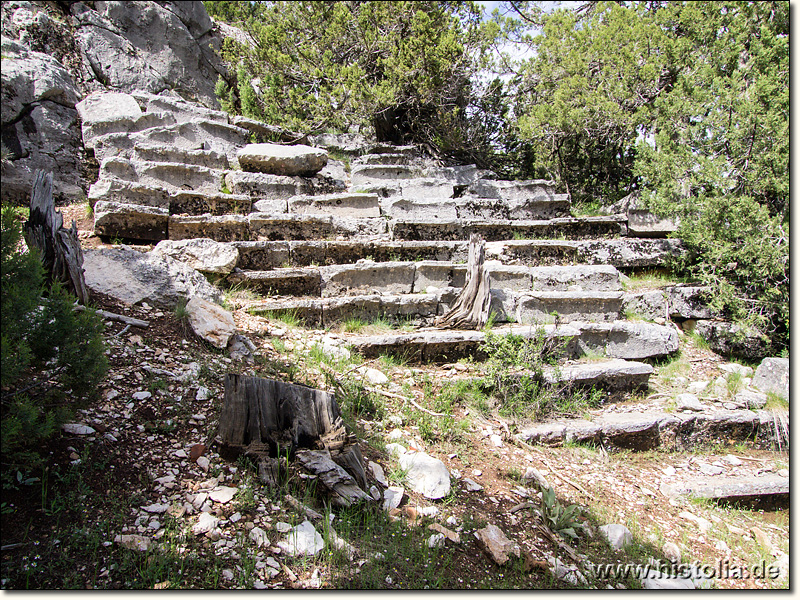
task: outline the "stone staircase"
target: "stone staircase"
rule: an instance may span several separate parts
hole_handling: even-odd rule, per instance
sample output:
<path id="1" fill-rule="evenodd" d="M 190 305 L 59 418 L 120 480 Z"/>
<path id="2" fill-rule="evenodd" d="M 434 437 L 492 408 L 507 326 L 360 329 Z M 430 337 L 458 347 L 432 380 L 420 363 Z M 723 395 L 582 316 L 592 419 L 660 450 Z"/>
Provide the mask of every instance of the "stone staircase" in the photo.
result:
<path id="1" fill-rule="evenodd" d="M 241 170 L 236 154 L 249 143 L 266 141 L 277 133 L 263 124 L 200 107 L 178 99 L 144 94 L 92 94 L 79 105 L 85 145 L 93 150 L 101 168 L 88 197 L 95 202 L 95 232 L 103 238 L 151 243 L 209 238 L 235 249 L 239 257 L 222 284 L 251 289 L 263 297 L 248 308 L 262 314 L 290 313 L 312 327 L 328 328 L 348 319 L 382 319 L 416 325 L 416 330 L 379 335 L 342 334 L 348 346 L 369 358 L 384 354 L 400 355 L 410 362 L 450 362 L 469 355 L 479 359 L 485 332 L 442 330 L 431 327 L 436 316 L 446 313 L 465 283 L 468 239 L 475 232 L 486 240 L 487 269 L 490 275 L 495 331 L 530 336 L 540 326 L 565 344 L 567 360 L 560 377 L 624 392 L 646 388 L 653 367 L 647 362 L 676 353 L 680 339 L 666 309 L 651 322 L 624 320 L 625 308 L 644 300 L 623 290 L 620 271 L 659 267 L 682 248 L 679 240 L 637 235 L 624 214 L 598 217 L 571 217 L 569 196 L 557 193 L 550 181 L 496 181 L 472 165 L 447 167 L 419 155 L 414 147 L 368 145 L 351 154 L 349 167 L 334 159 L 313 176 L 283 175 Z M 605 357 L 600 362 L 580 363 L 586 354 Z M 570 437 L 560 429 L 543 437 Z M 681 427 L 670 419 L 665 432 Z M 533 430 L 526 439 L 541 441 Z M 651 421 L 642 431 L 651 436 Z"/>

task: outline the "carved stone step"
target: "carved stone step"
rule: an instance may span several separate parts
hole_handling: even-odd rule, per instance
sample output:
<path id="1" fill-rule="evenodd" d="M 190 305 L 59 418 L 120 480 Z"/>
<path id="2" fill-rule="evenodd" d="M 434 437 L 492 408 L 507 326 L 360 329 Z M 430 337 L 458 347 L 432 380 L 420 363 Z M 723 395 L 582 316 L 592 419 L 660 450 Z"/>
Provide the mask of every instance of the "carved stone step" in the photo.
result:
<path id="1" fill-rule="evenodd" d="M 477 358 L 486 358 L 477 352 L 485 337 L 484 331 L 464 331 L 436 329 L 374 336 L 355 336 L 347 338 L 352 348 L 369 358 L 385 354 L 414 357 L 417 362 L 445 362 L 473 355 Z M 658 337 L 665 337 L 665 331 L 675 333 L 666 327 L 654 325 L 647 329 L 627 328 L 625 322 L 616 322 L 614 336 L 608 336 L 603 340 L 593 337 L 594 333 L 582 323 L 571 323 L 558 325 L 550 324 L 541 326 L 548 335 L 556 335 L 564 342 L 564 358 L 579 358 L 587 352 L 604 354 L 609 358 L 623 358 L 627 360 L 638 360 L 662 357 L 677 351 L 677 334 L 674 339 L 674 345 L 669 345 L 663 340 L 658 344 Z M 511 333 L 525 337 L 533 337 L 539 327 L 520 325 L 503 325 L 493 327 L 492 333 L 500 335 Z M 642 344 L 641 336 L 656 335 L 656 343 Z M 599 345 L 604 340 L 608 345 Z"/>
<path id="2" fill-rule="evenodd" d="M 647 388 L 649 377 L 655 371 L 651 365 L 640 362 L 617 359 L 612 360 L 564 365 L 557 368 L 547 368 L 544 373 L 544 378 L 547 383 L 554 384 L 566 384 L 580 386 L 594 386 L 614 392 L 625 392 L 630 393 Z"/>
<path id="3" fill-rule="evenodd" d="M 519 438 L 529 443 L 553 446 L 559 446 L 568 441 L 589 444 L 602 444 L 606 446 L 638 451 L 650 450 L 660 446 L 670 450 L 689 451 L 718 442 L 724 444 L 747 440 L 769 441 L 770 415 L 764 411 L 724 411 L 705 412 L 688 415 L 679 413 L 649 412 L 603 413 L 594 417 L 592 421 L 580 419 L 538 424 L 521 432 Z"/>
<path id="4" fill-rule="evenodd" d="M 465 262 L 467 258 L 467 242 L 418 242 L 313 240 L 309 241 L 298 240 L 296 241 L 247 241 L 233 242 L 239 251 L 240 259 L 237 266 L 244 270 L 264 270 L 284 266 L 300 267 L 312 265 L 327 265 L 353 263 L 365 259 L 381 262 L 395 260 L 403 261 L 412 260 L 432 260 Z"/>
<path id="5" fill-rule="evenodd" d="M 272 295 L 319 295 L 326 297 L 371 294 L 407 294 L 428 292 L 450 287 L 461 288 L 465 285 L 466 266 L 445 261 L 387 262 L 364 261 L 354 264 L 340 264 L 327 266 L 296 268 L 290 267 L 276 268 L 270 271 L 238 271 L 227 278 L 230 283 L 261 291 L 269 290 Z M 532 286 L 542 288 L 549 286 L 556 288 L 572 284 L 595 290 L 619 289 L 618 272 L 612 267 L 589 266 L 565 268 L 508 266 L 497 263 L 485 263 L 492 290 L 504 290 L 508 296 L 517 291 L 523 297 L 532 292 Z M 297 283 L 302 278 L 303 284 Z"/>
<path id="6" fill-rule="evenodd" d="M 150 206 L 103 201 L 97 201 L 94 207 L 94 230 L 95 234 L 112 238 L 119 238 L 156 241 L 166 239 L 168 230 L 169 216 L 168 209 Z"/>
<path id="7" fill-rule="evenodd" d="M 556 291 L 554 292 L 538 292 L 526 294 L 517 300 L 515 313 L 516 321 L 520 323 L 551 323 L 560 320 L 566 322 L 581 320 L 593 322 L 605 322 L 617 320 L 620 315 L 623 293 L 619 291 L 604 292 L 600 291 Z"/>
<path id="8" fill-rule="evenodd" d="M 212 150 L 227 156 L 230 162 L 235 162 L 236 150 L 246 144 L 250 134 L 246 129 L 219 122 L 197 119 L 193 120 L 149 128 L 131 134 L 132 141 L 134 146 L 166 146 L 178 149 L 191 150 Z"/>
<path id="9" fill-rule="evenodd" d="M 324 214 L 349 218 L 379 218 L 381 214 L 379 200 L 377 194 L 352 192 L 350 193 L 328 194 L 313 196 L 296 196 L 288 198 L 288 211 L 293 214 Z"/>
<path id="10" fill-rule="evenodd" d="M 360 319 L 367 323 L 382 318 L 392 320 L 415 320 L 424 324 L 438 315 L 443 309 L 442 305 L 452 301 L 458 293 L 454 290 L 445 290 L 434 294 L 361 295 L 344 297 L 271 299 L 248 305 L 248 311 L 269 316 L 276 316 L 289 313 L 311 327 L 329 327 L 349 319 Z"/>
<path id="11" fill-rule="evenodd" d="M 526 200 L 543 197 L 552 197 L 556 195 L 554 181 L 546 180 L 528 180 L 506 181 L 483 179 L 478 179 L 467 188 L 466 193 L 474 197 L 492 199 L 497 199 L 505 201 L 514 200 Z"/>
<path id="12" fill-rule="evenodd" d="M 171 162 L 154 162 L 133 160 L 120 157 L 111 157 L 104 160 L 100 166 L 100 179 L 116 178 L 154 187 L 162 187 L 169 191 L 182 190 L 219 192 L 225 171 L 196 165 Z"/>
<path id="13" fill-rule="evenodd" d="M 571 263 L 584 262 L 590 264 L 605 264 L 620 268 L 633 268 L 663 266 L 669 258 L 679 256 L 684 250 L 680 239 L 657 239 L 619 238 L 608 239 L 574 241 L 564 240 L 510 240 L 487 242 L 486 247 L 487 258 L 496 258 L 506 263 L 531 264 L 557 262 Z"/>
<path id="14" fill-rule="evenodd" d="M 473 221 L 468 220 L 438 221 L 393 221 L 390 226 L 393 238 L 399 240 L 467 240 L 472 233 L 476 233 L 487 241 L 509 240 L 518 237 L 524 237 L 534 239 L 556 238 L 563 237 L 567 239 L 604 238 L 624 236 L 626 232 L 625 220 L 619 216 L 605 217 L 558 218 L 547 220 L 523 221 L 499 220 Z"/>
<path id="15" fill-rule="evenodd" d="M 523 201 L 511 202 L 469 197 L 452 198 L 449 196 L 441 198 L 418 197 L 401 185 L 400 197 L 384 200 L 382 208 L 383 214 L 400 221 L 436 221 L 473 220 L 537 220 L 568 216 L 570 204 L 568 197 L 564 195 L 537 198 Z M 445 193 L 449 193 L 449 186 L 439 186 Z"/>
<path id="16" fill-rule="evenodd" d="M 581 387 L 593 387 L 602 389 L 614 395 L 622 393 L 631 393 L 642 390 L 647 389 L 649 378 L 654 371 L 653 367 L 646 363 L 616 359 L 583 363 L 574 363 L 562 365 L 555 367 L 547 367 L 543 370 L 542 377 L 543 382 L 552 386 Z M 525 375 L 524 370 L 519 376 Z"/>
<path id="17" fill-rule="evenodd" d="M 219 241 L 237 241 L 260 240 L 266 241 L 293 240 L 314 240 L 337 236 L 348 238 L 363 236 L 374 236 L 384 234 L 386 225 L 384 221 L 377 219 L 343 219 L 322 215 L 304 215 L 272 214 L 253 212 L 246 215 L 200 216 L 183 217 L 175 215 L 170 218 L 169 237 L 175 240 L 197 237 L 206 237 Z"/>
<path id="18" fill-rule="evenodd" d="M 678 350 L 679 342 L 678 334 L 673 327 L 645 322 L 630 322 L 621 320 L 610 323 L 592 323 L 576 321 L 570 324 L 580 332 L 578 343 L 578 351 L 583 354 L 600 352 L 609 357 L 630 360 L 640 360 L 648 358 L 661 358 L 672 354 Z"/>
<path id="19" fill-rule="evenodd" d="M 152 186 L 111 177 L 101 179 L 92 186 L 88 195 L 89 199 L 128 204 L 135 204 L 165 208 L 172 214 L 189 214 L 198 215 L 208 213 L 214 215 L 233 214 L 248 214 L 251 209 L 251 200 L 249 196 L 198 191 L 168 191 L 164 187 Z"/>
<path id="20" fill-rule="evenodd" d="M 383 355 L 389 355 L 403 358 L 413 363 L 450 362 L 473 356 L 477 361 L 486 357 L 480 350 L 486 336 L 483 331 L 463 330 L 423 329 L 408 333 L 399 332 L 381 335 L 362 335 L 348 336 L 347 340 L 352 350 L 359 352 L 366 358 L 373 358 Z M 544 329 L 547 336 L 557 338 L 568 346 L 580 332 L 567 325 L 545 325 Z M 524 326 L 500 326 L 493 329 L 493 333 L 500 335 L 511 333 L 527 338 L 537 335 L 535 328 Z"/>
<path id="21" fill-rule="evenodd" d="M 738 507 L 759 508 L 766 510 L 773 510 L 779 506 L 788 507 L 790 489 L 789 478 L 771 473 L 763 473 L 759 478 L 725 475 L 699 477 L 671 484 L 663 483 L 660 488 L 662 493 L 670 498 L 685 496 L 690 498 L 711 500 L 723 504 L 730 504 Z"/>
<path id="22" fill-rule="evenodd" d="M 109 150 L 121 143 L 120 137 L 135 136 L 136 133 L 155 128 L 175 125 L 177 121 L 172 114 L 156 112 L 154 113 L 143 113 L 136 117 L 120 115 L 97 121 L 83 121 L 81 125 L 83 139 L 85 147 L 108 154 Z"/>
<path id="23" fill-rule="evenodd" d="M 198 119 L 225 124 L 229 124 L 229 116 L 225 112 L 208 108 L 182 99 L 169 96 L 157 95 L 138 90 L 130 93 L 144 108 L 145 112 L 162 112 L 171 114 L 179 121 L 186 121 Z"/>
<path id="24" fill-rule="evenodd" d="M 313 177 L 284 176 L 261 173 L 253 173 L 241 171 L 228 171 L 225 175 L 225 183 L 232 193 L 249 195 L 259 199 L 288 199 L 295 196 L 315 196 L 325 194 L 345 193 L 347 187 L 340 181 L 326 177 L 320 174 Z"/>
<path id="25" fill-rule="evenodd" d="M 351 184 L 354 189 L 362 185 L 386 181 L 395 181 L 403 179 L 409 179 L 419 176 L 418 170 L 413 166 L 409 164 L 365 164 L 353 166 L 351 172 Z"/>

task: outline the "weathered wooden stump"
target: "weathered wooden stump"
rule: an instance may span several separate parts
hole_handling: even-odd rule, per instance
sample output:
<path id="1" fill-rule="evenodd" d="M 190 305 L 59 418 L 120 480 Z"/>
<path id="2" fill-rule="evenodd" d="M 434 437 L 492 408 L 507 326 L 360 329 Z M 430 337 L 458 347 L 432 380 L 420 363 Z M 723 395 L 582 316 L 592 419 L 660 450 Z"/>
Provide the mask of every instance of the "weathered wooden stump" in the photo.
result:
<path id="1" fill-rule="evenodd" d="M 254 458 L 259 465 L 259 476 L 264 483 L 275 485 L 290 461 L 297 460 L 303 468 L 315 475 L 330 493 L 335 504 L 346 506 L 370 497 L 362 488 L 366 488 L 366 477 L 363 459 L 355 437 L 348 433 L 342 420 L 333 393 L 275 380 L 235 374 L 226 374 L 224 404 L 221 412 L 218 439 L 224 452 L 245 454 Z"/>
<path id="2" fill-rule="evenodd" d="M 485 241 L 478 235 L 473 233 L 470 238 L 467 271 L 467 282 L 451 308 L 446 314 L 436 320 L 435 324 L 439 327 L 465 329 L 479 329 L 487 323 L 489 318 L 491 299 L 489 273 L 484 269 L 485 255 Z"/>
<path id="3" fill-rule="evenodd" d="M 35 174 L 30 203 L 30 215 L 25 227 L 25 239 L 29 248 L 39 248 L 41 257 L 49 282 L 61 282 L 77 297 L 80 304 L 86 305 L 89 296 L 84 277 L 82 249 L 77 235 L 77 228 L 74 220 L 70 229 L 63 228 L 63 215 L 55 210 L 52 192 L 52 174 L 37 169 Z"/>

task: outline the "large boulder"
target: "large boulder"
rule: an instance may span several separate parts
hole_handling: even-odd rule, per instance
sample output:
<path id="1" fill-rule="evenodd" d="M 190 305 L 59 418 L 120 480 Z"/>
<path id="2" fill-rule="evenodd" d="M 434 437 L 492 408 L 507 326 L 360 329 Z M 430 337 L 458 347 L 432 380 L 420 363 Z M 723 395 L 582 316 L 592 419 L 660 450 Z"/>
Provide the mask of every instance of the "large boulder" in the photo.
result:
<path id="1" fill-rule="evenodd" d="M 93 291 L 110 295 L 127 304 L 134 304 L 145 302 L 153 306 L 172 311 L 183 300 L 197 296 L 206 300 L 219 303 L 221 296 L 220 291 L 209 283 L 201 274 L 184 263 L 160 254 L 139 252 L 127 246 L 84 251 L 84 265 L 86 285 Z"/>
<path id="2" fill-rule="evenodd" d="M 265 173 L 277 175 L 290 176 L 300 175 L 305 176 L 312 176 L 319 172 L 327 164 L 328 154 L 325 150 L 304 145 L 293 145 L 289 146 L 274 144 L 265 143 L 261 144 L 250 144 L 239 150 L 237 156 L 240 166 L 246 171 Z"/>

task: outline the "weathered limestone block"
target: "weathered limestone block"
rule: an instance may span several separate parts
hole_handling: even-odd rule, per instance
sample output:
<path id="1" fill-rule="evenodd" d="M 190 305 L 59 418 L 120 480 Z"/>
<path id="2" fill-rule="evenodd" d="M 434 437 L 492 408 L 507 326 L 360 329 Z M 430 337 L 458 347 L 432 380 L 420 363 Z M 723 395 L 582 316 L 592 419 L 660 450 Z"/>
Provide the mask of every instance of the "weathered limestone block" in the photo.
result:
<path id="1" fill-rule="evenodd" d="M 560 320 L 564 322 L 578 321 L 603 322 L 613 321 L 619 318 L 622 301 L 622 292 L 568 292 L 537 292 L 521 298 L 518 304 L 516 319 L 518 323 L 552 323 L 557 320 L 553 313 L 557 313 Z"/>
<path id="2" fill-rule="evenodd" d="M 623 238 L 604 240 L 587 240 L 579 242 L 579 257 L 584 261 L 590 264 L 603 264 L 612 265 L 618 268 L 625 267 L 654 267 L 663 266 L 669 258 L 679 256 L 685 251 L 680 239 Z"/>
<path id="3" fill-rule="evenodd" d="M 577 265 L 575 266 L 550 266 L 534 267 L 530 269 L 534 291 L 617 291 L 621 289 L 618 270 L 612 266 L 591 266 Z"/>
<path id="4" fill-rule="evenodd" d="M 188 216 L 170 215 L 169 220 L 169 226 L 168 231 L 170 240 L 180 240 L 196 238 L 207 238 L 221 242 L 229 242 L 249 239 L 251 235 L 249 221 L 247 215 L 233 215 L 213 216 L 209 215 L 195 216 Z"/>
<path id="5" fill-rule="evenodd" d="M 195 334 L 220 349 L 226 348 L 230 339 L 236 333 L 236 326 L 232 314 L 217 304 L 208 301 L 198 296 L 193 296 L 186 305 L 186 309 L 190 325 Z"/>
<path id="6" fill-rule="evenodd" d="M 480 179 L 470 185 L 466 192 L 471 195 L 482 198 L 491 198 L 505 200 L 529 200 L 534 198 L 551 197 L 555 195 L 555 182 L 546 180 L 534 180 L 504 181 Z"/>
<path id="7" fill-rule="evenodd" d="M 179 97 L 155 94 L 140 90 L 135 90 L 130 93 L 144 108 L 147 112 L 158 113 L 170 113 L 179 121 L 201 120 L 212 121 L 227 125 L 230 123 L 228 114 L 223 111 L 217 110 L 192 102 L 187 101 Z"/>
<path id="8" fill-rule="evenodd" d="M 570 324 L 580 330 L 578 346 L 581 352 L 590 352 L 603 351 L 608 357 L 635 360 L 668 356 L 678 350 L 679 340 L 677 333 L 673 328 L 653 323 L 639 322 L 616 321 L 612 323 L 595 323 L 575 322 Z"/>
<path id="9" fill-rule="evenodd" d="M 698 320 L 695 327 L 695 331 L 708 342 L 711 349 L 719 354 L 734 356 L 750 359 L 761 359 L 767 354 L 767 338 L 755 330 L 747 330 L 736 324 L 724 321 Z"/>
<path id="10" fill-rule="evenodd" d="M 447 220 L 454 220 L 458 217 L 455 202 L 450 200 L 428 199 L 424 199 L 414 200 L 406 198 L 401 198 L 385 202 L 384 214 L 394 219 L 417 220 L 434 220 L 438 219 Z"/>
<path id="11" fill-rule="evenodd" d="M 288 199 L 288 212 L 295 214 L 327 214 L 341 217 L 360 218 L 380 218 L 380 207 L 377 194 L 365 193 L 343 193 L 317 196 L 297 196 Z"/>
<path id="12" fill-rule="evenodd" d="M 676 231 L 678 226 L 678 221 L 668 218 L 661 218 L 646 210 L 640 209 L 629 209 L 627 213 L 628 221 L 628 231 L 630 236 L 639 237 L 664 237 Z"/>
<path id="13" fill-rule="evenodd" d="M 238 171 L 228 171 L 225 176 L 226 185 L 234 194 L 245 194 L 253 196 L 257 196 L 261 199 L 287 199 L 299 194 L 299 183 L 297 178 L 263 173 L 253 173 Z"/>
<path id="14" fill-rule="evenodd" d="M 428 178 L 411 177 L 407 179 L 398 178 L 402 197 L 409 200 L 416 201 L 426 199 L 432 199 L 443 200 L 453 198 L 455 194 L 455 188 L 453 183 L 445 180 Z"/>
<path id="15" fill-rule="evenodd" d="M 504 265 L 498 261 L 486 261 L 485 268 L 489 275 L 490 285 L 492 289 L 500 289 L 518 292 L 530 292 L 532 289 L 532 277 L 531 268 L 512 265 Z"/>
<path id="16" fill-rule="evenodd" d="M 667 316 L 667 298 L 663 291 L 659 290 L 648 290 L 648 291 L 628 293 L 624 294 L 623 299 L 623 311 L 632 313 L 648 320 L 662 319 L 666 320 Z"/>
<path id="17" fill-rule="evenodd" d="M 772 392 L 782 397 L 788 401 L 789 397 L 790 367 L 788 358 L 767 357 L 763 359 L 756 371 L 751 384 L 754 387 L 764 392 Z"/>
<path id="18" fill-rule="evenodd" d="M 96 201 L 94 208 L 94 230 L 97 235 L 103 236 L 145 240 L 162 240 L 167 238 L 169 215 L 168 210 L 163 208 L 114 202 Z"/>
<path id="19" fill-rule="evenodd" d="M 116 92 L 98 91 L 92 93 L 76 105 L 81 122 L 84 144 L 91 149 L 95 147 L 96 138 L 105 134 L 129 131 L 137 120 L 142 116 L 143 112 L 135 98 L 128 94 Z"/>
<path id="20" fill-rule="evenodd" d="M 237 248 L 239 259 L 236 266 L 243 270 L 264 270 L 273 269 L 290 263 L 290 243 L 285 241 L 274 241 L 270 242 L 262 241 L 235 241 L 230 243 L 233 247 Z"/>
<path id="21" fill-rule="evenodd" d="M 646 390 L 650 375 L 655 371 L 651 365 L 644 363 L 619 359 L 614 359 L 606 361 L 561 366 L 558 370 L 546 370 L 544 374 L 545 381 L 552 384 L 561 383 L 584 386 L 599 386 L 613 391 L 617 390 L 632 391 L 644 388 Z"/>
<path id="22" fill-rule="evenodd" d="M 100 178 L 117 178 L 155 187 L 164 187 L 172 191 L 185 190 L 215 192 L 219 190 L 224 171 L 193 165 L 173 163 L 144 162 L 117 157 L 109 157 L 102 162 L 100 168 Z"/>
<path id="23" fill-rule="evenodd" d="M 206 238 L 198 238 L 185 240 L 161 240 L 152 251 L 157 254 L 163 254 L 185 263 L 201 272 L 226 274 L 231 272 L 236 265 L 239 257 L 239 251 L 232 245 L 219 242 Z"/>
<path id="24" fill-rule="evenodd" d="M 141 184 L 135 181 L 130 181 L 112 177 L 103 177 L 91 186 L 88 195 L 89 200 L 93 200 L 155 207 L 168 210 L 170 205 L 170 192 L 163 188 Z"/>
<path id="25" fill-rule="evenodd" d="M 353 265 L 334 265 L 320 268 L 322 279 L 322 296 L 327 297 L 333 297 L 343 295 L 355 295 L 369 293 L 409 294 L 413 291 L 415 272 L 415 262 L 399 262 L 383 263 L 366 262 Z"/>
<path id="26" fill-rule="evenodd" d="M 339 297 L 325 298 L 320 303 L 322 308 L 321 325 L 328 327 L 351 318 L 359 318 L 366 322 L 382 317 L 383 313 L 382 297 L 376 294 L 347 297 Z"/>
<path id="27" fill-rule="evenodd" d="M 351 184 L 353 188 L 378 182 L 389 181 L 394 181 L 404 179 L 410 179 L 417 176 L 417 171 L 411 167 L 404 165 L 376 165 L 369 164 L 365 165 L 356 165 L 352 167 L 351 174 Z"/>
<path id="28" fill-rule="evenodd" d="M 670 318 L 689 319 L 710 319 L 717 315 L 707 306 L 709 290 L 711 289 L 707 286 L 678 285 L 668 287 L 663 290 L 666 292 L 669 309 Z"/>
<path id="29" fill-rule="evenodd" d="M 249 214 L 247 218 L 252 236 L 259 240 L 275 241 L 280 240 L 296 240 L 325 238 L 335 233 L 334 221 L 333 217 L 325 215 L 275 215 L 254 212 Z"/>
<path id="30" fill-rule="evenodd" d="M 432 287 L 438 288 L 453 287 L 460 288 L 464 287 L 466 278 L 466 265 L 439 261 L 420 261 L 415 264 L 415 274 L 413 290 L 415 293 L 424 292 L 427 288 Z"/>
<path id="31" fill-rule="evenodd" d="M 288 203 L 286 198 L 264 198 L 253 203 L 253 212 L 276 214 L 283 214 L 288 212 Z"/>
<path id="32" fill-rule="evenodd" d="M 496 259 L 506 264 L 518 264 L 542 266 L 549 265 L 560 265 L 578 262 L 578 250 L 579 242 L 563 240 L 509 240 L 505 241 L 486 242 L 486 253 L 487 259 Z"/>
<path id="33" fill-rule="evenodd" d="M 328 160 L 328 154 L 326 150 L 303 145 L 286 146 L 275 144 L 249 144 L 238 151 L 237 156 L 240 166 L 247 171 L 289 176 L 299 175 L 308 176 L 314 175 L 324 167 Z"/>
<path id="34" fill-rule="evenodd" d="M 265 295 L 312 296 L 319 296 L 321 280 L 319 270 L 314 268 L 297 269 L 293 268 L 280 268 L 267 271 L 251 271 L 232 273 L 227 278 L 228 283 L 235 285 L 240 285 Z"/>
<path id="35" fill-rule="evenodd" d="M 171 192 L 169 200 L 169 206 L 170 214 L 179 214 L 194 215 L 209 214 L 218 216 L 230 214 L 249 214 L 251 207 L 251 197 L 243 195 L 225 194 L 220 192 L 210 191 L 188 191 L 180 190 Z"/>
<path id="36" fill-rule="evenodd" d="M 247 140 L 247 130 L 223 123 L 212 121 L 195 119 L 190 121 L 159 125 L 129 134 L 135 146 L 153 146 L 158 145 L 169 146 L 179 150 L 199 150 L 214 151 L 225 155 L 230 163 L 234 163 L 236 156 L 236 152 Z M 145 113 L 144 118 L 157 113 Z"/>

